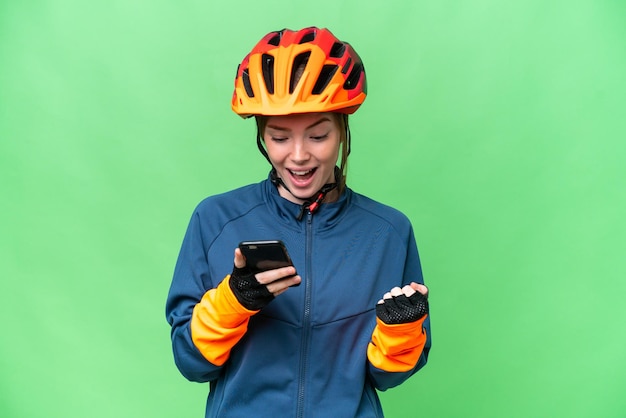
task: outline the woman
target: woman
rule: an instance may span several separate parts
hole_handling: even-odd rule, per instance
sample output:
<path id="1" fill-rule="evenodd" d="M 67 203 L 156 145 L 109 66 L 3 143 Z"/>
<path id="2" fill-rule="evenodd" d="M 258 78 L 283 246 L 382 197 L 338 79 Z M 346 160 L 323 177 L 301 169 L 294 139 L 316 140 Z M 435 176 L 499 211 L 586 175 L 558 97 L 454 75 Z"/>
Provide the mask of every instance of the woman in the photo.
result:
<path id="1" fill-rule="evenodd" d="M 182 245 L 166 306 L 176 364 L 188 380 L 211 383 L 205 417 L 329 417 L 383 417 L 377 392 L 400 384 L 426 364 L 430 343 L 427 290 L 423 284 L 420 263 L 410 221 L 399 212 L 352 191 L 344 182 L 350 139 L 347 115 L 355 112 L 366 97 L 366 81 L 362 61 L 350 45 L 335 38 L 329 30 L 312 27 L 296 31 L 284 30 L 267 34 L 245 58 L 238 68 L 232 103 L 233 111 L 244 117 L 256 117 L 258 132 L 257 145 L 273 167 L 267 180 L 203 200 L 195 210 Z M 275 239 L 285 242 L 294 265 L 252 274 L 238 246 L 241 241 Z"/>

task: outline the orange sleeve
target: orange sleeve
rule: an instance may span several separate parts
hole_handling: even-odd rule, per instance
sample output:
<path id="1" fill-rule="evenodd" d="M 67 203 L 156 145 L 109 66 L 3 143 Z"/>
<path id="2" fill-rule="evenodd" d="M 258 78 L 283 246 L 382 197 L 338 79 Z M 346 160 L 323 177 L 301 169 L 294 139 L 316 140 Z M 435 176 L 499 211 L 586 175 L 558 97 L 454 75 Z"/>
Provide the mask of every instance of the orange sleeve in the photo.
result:
<path id="1" fill-rule="evenodd" d="M 377 317 L 377 324 L 373 332 L 371 341 L 368 346 L 367 353 L 368 358 L 371 364 L 377 368 L 389 372 L 405 372 L 413 369 L 416 365 L 422 353 L 425 344 L 427 340 L 426 330 L 422 327 L 427 315 L 415 322 L 403 324 L 386 324 Z"/>
<path id="2" fill-rule="evenodd" d="M 201 301 L 194 307 L 190 325 L 192 339 L 195 346 L 209 362 L 217 366 L 221 366 L 228 360 L 231 350 L 243 336 L 247 330 L 249 318 L 259 311 L 251 311 L 243 307 L 237 300 L 229 286 L 230 274 L 216 287 L 206 292 Z"/>

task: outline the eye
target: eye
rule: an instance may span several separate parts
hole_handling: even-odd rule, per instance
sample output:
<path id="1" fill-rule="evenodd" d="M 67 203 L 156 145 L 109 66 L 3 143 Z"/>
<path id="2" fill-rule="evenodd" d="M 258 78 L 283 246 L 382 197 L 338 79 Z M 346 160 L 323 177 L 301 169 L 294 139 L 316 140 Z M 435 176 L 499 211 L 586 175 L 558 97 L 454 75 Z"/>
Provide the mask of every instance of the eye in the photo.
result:
<path id="1" fill-rule="evenodd" d="M 284 142 L 288 139 L 287 137 L 279 136 L 271 136 L 270 139 L 274 142 L 280 143 Z"/>
<path id="2" fill-rule="evenodd" d="M 325 139 L 330 135 L 328 133 L 318 136 L 311 135 L 310 138 L 314 140 L 319 141 L 320 141 Z"/>

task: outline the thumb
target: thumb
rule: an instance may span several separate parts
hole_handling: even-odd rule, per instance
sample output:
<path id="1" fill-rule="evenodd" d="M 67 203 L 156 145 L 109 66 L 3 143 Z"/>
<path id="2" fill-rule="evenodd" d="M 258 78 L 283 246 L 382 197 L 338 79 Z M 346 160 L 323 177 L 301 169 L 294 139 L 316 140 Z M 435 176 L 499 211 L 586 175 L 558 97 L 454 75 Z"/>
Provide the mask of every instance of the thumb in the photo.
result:
<path id="1" fill-rule="evenodd" d="M 246 264 L 246 260 L 241 251 L 239 248 L 236 248 L 234 254 L 234 263 L 235 267 L 240 268 L 244 268 Z"/>
<path id="2" fill-rule="evenodd" d="M 413 282 L 410 285 L 413 289 L 419 292 L 425 296 L 428 296 L 429 290 L 425 285 L 420 284 Z"/>

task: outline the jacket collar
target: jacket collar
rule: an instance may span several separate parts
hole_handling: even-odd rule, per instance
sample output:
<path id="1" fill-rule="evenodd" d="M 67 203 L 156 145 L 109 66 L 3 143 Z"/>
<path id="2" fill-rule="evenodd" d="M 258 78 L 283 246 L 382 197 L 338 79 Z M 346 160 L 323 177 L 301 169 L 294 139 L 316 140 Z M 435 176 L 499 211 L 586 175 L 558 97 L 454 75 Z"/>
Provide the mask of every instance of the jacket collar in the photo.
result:
<path id="1" fill-rule="evenodd" d="M 292 227 L 299 229 L 307 222 L 308 218 L 307 213 L 300 222 L 297 219 L 301 209 L 301 205 L 292 202 L 279 195 L 277 187 L 273 184 L 269 178 L 262 182 L 264 195 L 270 211 L 276 214 L 281 221 Z M 347 186 L 337 201 L 329 203 L 322 203 L 321 207 L 312 216 L 313 223 L 316 230 L 320 230 L 333 227 L 345 214 L 353 193 Z"/>

